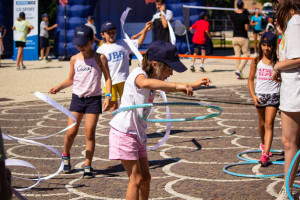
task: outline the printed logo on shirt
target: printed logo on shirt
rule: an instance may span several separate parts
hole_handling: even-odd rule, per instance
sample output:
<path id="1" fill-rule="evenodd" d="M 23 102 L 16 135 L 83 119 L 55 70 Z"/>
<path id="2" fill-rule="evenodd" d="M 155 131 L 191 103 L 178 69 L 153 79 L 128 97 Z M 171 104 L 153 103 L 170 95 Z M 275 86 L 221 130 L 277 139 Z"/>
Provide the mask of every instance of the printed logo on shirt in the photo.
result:
<path id="1" fill-rule="evenodd" d="M 123 60 L 124 54 L 124 52 L 123 51 L 119 51 L 117 52 L 113 52 L 108 54 L 108 56 L 107 61 L 110 62 L 117 62 Z"/>
<path id="2" fill-rule="evenodd" d="M 258 80 L 272 80 L 271 75 L 272 70 L 270 69 L 264 69 L 260 68 L 258 72 L 258 77 L 259 75 Z"/>
<path id="3" fill-rule="evenodd" d="M 87 71 L 91 72 L 92 68 L 92 66 L 80 65 L 77 67 L 77 72 L 82 72 Z"/>

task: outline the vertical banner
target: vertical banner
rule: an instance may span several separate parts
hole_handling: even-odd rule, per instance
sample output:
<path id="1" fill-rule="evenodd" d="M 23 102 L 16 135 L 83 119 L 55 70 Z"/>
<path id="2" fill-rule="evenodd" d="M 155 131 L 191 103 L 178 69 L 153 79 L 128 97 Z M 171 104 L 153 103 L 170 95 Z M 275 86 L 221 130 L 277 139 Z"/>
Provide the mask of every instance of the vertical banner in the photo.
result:
<path id="1" fill-rule="evenodd" d="M 14 24 L 17 20 L 20 12 L 24 12 L 25 14 L 25 20 L 29 22 L 34 28 L 31 32 L 27 35 L 26 46 L 24 49 L 23 59 L 26 60 L 38 60 L 39 55 L 38 54 L 38 38 L 39 40 L 38 31 L 39 27 L 38 22 L 38 0 L 14 0 L 14 19 L 13 17 Z M 15 41 L 14 44 L 14 60 L 16 60 L 17 56 L 18 50 L 15 46 Z M 15 30 L 14 32 L 14 41 L 15 39 Z"/>

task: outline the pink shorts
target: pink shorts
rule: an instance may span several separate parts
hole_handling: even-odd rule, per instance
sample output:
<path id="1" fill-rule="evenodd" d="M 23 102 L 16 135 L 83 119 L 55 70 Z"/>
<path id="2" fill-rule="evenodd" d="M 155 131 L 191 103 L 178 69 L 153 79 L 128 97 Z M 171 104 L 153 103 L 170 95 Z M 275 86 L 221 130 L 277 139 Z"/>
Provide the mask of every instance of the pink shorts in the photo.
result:
<path id="1" fill-rule="evenodd" d="M 109 134 L 109 159 L 112 160 L 139 160 L 140 158 L 147 157 L 146 145 L 142 145 L 138 142 L 137 137 L 137 135 L 124 133 L 117 130 L 112 127 Z"/>

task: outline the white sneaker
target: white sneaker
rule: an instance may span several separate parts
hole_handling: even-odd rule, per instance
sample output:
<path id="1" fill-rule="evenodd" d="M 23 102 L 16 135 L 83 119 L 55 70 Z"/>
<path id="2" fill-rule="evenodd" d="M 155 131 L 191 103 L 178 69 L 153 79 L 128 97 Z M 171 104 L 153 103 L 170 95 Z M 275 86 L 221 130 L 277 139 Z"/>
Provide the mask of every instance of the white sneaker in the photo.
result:
<path id="1" fill-rule="evenodd" d="M 289 200 L 289 198 L 287 194 L 287 192 L 285 187 L 284 185 L 279 193 L 278 198 L 277 196 L 276 200 Z"/>

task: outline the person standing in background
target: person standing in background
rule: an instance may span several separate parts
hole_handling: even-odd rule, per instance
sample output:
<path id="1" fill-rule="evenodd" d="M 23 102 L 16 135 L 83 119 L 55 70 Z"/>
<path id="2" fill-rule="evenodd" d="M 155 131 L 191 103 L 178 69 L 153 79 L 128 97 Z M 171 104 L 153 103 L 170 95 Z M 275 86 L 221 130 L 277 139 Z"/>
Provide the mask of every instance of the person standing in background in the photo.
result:
<path id="1" fill-rule="evenodd" d="M 18 20 L 15 22 L 12 28 L 15 32 L 15 45 L 18 50 L 17 58 L 16 69 L 18 70 L 22 67 L 24 69 L 26 69 L 26 67 L 23 62 L 23 56 L 24 48 L 26 45 L 26 40 L 27 36 L 34 27 L 27 21 L 25 19 L 25 13 L 20 11 Z M 21 66 L 20 65 L 21 63 Z"/>
<path id="2" fill-rule="evenodd" d="M 257 51 L 257 38 L 261 36 L 262 32 L 262 19 L 265 19 L 266 15 L 257 8 L 255 10 L 255 15 L 252 16 L 250 20 L 250 25 L 255 27 L 253 27 L 254 44 L 254 49 L 255 57 L 256 57 L 258 52 Z M 262 13 L 262 15 L 260 14 Z"/>
<path id="3" fill-rule="evenodd" d="M 200 20 L 196 21 L 190 28 L 191 33 L 194 34 L 193 39 L 194 55 L 197 56 L 199 52 L 200 48 L 201 50 L 201 55 L 204 56 L 206 55 L 206 51 L 205 46 L 207 41 L 206 40 L 207 35 L 212 41 L 212 38 L 209 32 L 210 30 L 209 22 L 207 20 L 207 12 L 203 11 L 200 14 Z M 196 58 L 197 57 L 193 57 L 192 60 L 190 69 L 193 73 L 195 70 L 194 65 Z M 202 72 L 205 72 L 205 70 L 203 66 L 204 62 L 204 58 L 201 58 L 201 62 L 199 70 Z"/>
<path id="4" fill-rule="evenodd" d="M 96 27 L 94 23 L 95 21 L 94 22 L 94 18 L 93 16 L 89 16 L 87 19 L 87 23 L 84 25 L 91 27 L 93 31 L 94 35 L 94 38 L 95 42 L 99 42 L 101 45 L 104 41 L 99 39 L 99 38 L 96 37 L 97 31 Z"/>
<path id="5" fill-rule="evenodd" d="M 170 36 L 168 24 L 168 21 L 171 21 L 173 18 L 173 12 L 170 10 L 166 10 L 165 1 L 166 0 L 155 0 L 156 7 L 157 9 L 157 13 L 153 15 L 152 19 L 154 32 L 154 41 L 156 40 L 160 40 L 168 42 L 172 42 L 170 40 Z M 132 36 L 131 39 L 135 39 L 137 38 L 142 34 L 143 30 L 137 34 Z"/>
<path id="6" fill-rule="evenodd" d="M 50 27 L 48 27 L 49 22 L 48 21 L 48 16 L 46 13 L 42 15 L 42 20 L 40 24 L 40 45 L 41 51 L 40 49 L 41 59 L 43 63 L 47 63 L 49 61 L 48 57 L 50 49 L 49 39 L 49 35 L 48 31 L 49 31 L 59 26 L 56 24 Z M 46 49 L 46 54 L 45 52 Z M 45 58 L 44 56 L 45 54 Z"/>
<path id="7" fill-rule="evenodd" d="M 250 49 L 248 36 L 249 26 L 249 22 L 248 11 L 244 9 L 244 2 L 241 0 L 237 1 L 237 6 L 238 10 L 236 11 L 231 15 L 231 19 L 233 23 L 233 40 L 232 42 L 235 54 L 235 57 L 241 57 L 241 51 L 243 52 L 243 56 L 249 57 L 250 55 Z M 242 72 L 247 62 L 247 60 L 243 60 L 237 59 L 236 62 L 236 69 L 235 73 L 238 77 L 236 78 L 240 79 L 244 78 L 242 74 Z"/>

